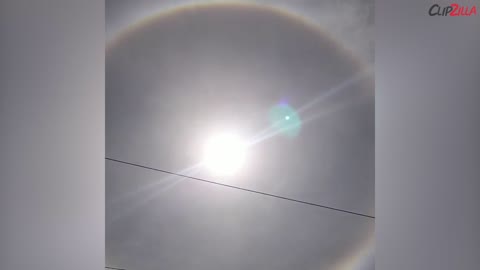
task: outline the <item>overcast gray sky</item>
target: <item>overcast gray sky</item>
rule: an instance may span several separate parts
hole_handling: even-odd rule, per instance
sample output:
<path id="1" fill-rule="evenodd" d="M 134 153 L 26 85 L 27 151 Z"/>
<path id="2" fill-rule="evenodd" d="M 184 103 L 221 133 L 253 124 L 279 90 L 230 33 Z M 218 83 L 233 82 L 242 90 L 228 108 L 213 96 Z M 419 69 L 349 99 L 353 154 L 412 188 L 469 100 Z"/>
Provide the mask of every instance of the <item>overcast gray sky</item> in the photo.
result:
<path id="1" fill-rule="evenodd" d="M 373 30 L 374 16 L 374 0 L 244 0 L 243 2 L 261 3 L 276 7 L 280 7 L 305 17 L 326 30 L 346 47 L 355 52 L 356 56 L 365 60 L 366 62 L 373 63 L 374 55 L 374 34 Z M 106 33 L 107 39 L 111 39 L 116 34 L 130 24 L 147 16 L 158 13 L 167 8 L 194 3 L 216 2 L 215 1 L 187 0 L 163 0 L 159 1 L 151 0 L 125 1 L 126 0 L 112 1 L 110 0 L 106 2 Z"/>
<path id="2" fill-rule="evenodd" d="M 108 48 L 106 56 L 106 151 L 108 157 L 297 199 L 374 216 L 374 94 L 373 73 L 353 81 L 373 61 L 372 24 L 373 1 L 275 1 L 274 5 L 313 21 L 311 25 L 269 9 L 226 5 L 185 11 L 160 18 L 126 36 Z M 107 264 L 132 270 L 171 269 L 373 269 L 372 219 L 271 198 L 189 180 L 174 179 L 165 174 L 107 161 L 106 174 Z M 250 138 L 269 125 L 268 112 L 280 102 L 286 102 L 299 113 L 302 124 L 299 134 L 293 138 L 284 135 L 267 136 L 250 150 L 248 161 L 239 173 L 219 179 L 202 169 L 189 169 L 199 161 L 201 145 L 213 130 L 235 130 Z M 107 36 L 111 39 L 129 24 L 181 1 L 116 1 L 106 1 Z M 352 51 L 355 58 L 369 61 L 361 66 L 343 46 Z M 272 6 L 274 1 L 259 1 Z"/>

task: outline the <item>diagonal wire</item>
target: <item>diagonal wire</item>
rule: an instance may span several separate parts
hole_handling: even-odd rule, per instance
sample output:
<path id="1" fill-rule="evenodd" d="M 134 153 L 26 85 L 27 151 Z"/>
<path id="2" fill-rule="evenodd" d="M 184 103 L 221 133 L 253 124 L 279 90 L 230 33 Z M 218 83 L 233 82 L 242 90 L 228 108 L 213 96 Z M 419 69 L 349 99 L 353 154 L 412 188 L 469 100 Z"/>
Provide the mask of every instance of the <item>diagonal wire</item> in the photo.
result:
<path id="1" fill-rule="evenodd" d="M 112 267 L 108 266 L 105 266 L 105 269 L 118 270 L 127 270 L 123 268 Z"/>
<path id="2" fill-rule="evenodd" d="M 336 211 L 350 214 L 364 217 L 368 218 L 375 219 L 375 217 L 370 215 L 363 214 L 351 211 L 341 209 L 319 204 L 309 202 L 295 199 L 277 195 L 259 191 L 248 189 L 226 184 L 208 180 L 191 176 L 185 175 L 164 170 L 133 163 L 111 158 L 106 157 L 105 159 L 110 161 L 124 164 L 150 170 L 169 174 L 194 180 L 221 186 L 257 194 L 275 198 L 284 200 L 303 204 L 322 208 Z"/>

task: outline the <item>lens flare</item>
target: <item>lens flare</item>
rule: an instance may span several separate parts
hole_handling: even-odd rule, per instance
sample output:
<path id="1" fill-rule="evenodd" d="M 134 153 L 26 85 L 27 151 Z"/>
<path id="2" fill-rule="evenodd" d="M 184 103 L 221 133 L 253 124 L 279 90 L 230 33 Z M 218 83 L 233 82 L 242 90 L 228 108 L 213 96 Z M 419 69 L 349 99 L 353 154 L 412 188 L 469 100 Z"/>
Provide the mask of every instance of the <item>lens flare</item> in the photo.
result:
<path id="1" fill-rule="evenodd" d="M 299 116 L 296 111 L 287 104 L 283 102 L 271 108 L 269 115 L 269 120 L 272 127 L 275 133 L 279 133 L 288 137 L 293 137 L 297 136 L 300 131 L 301 125 L 301 121 Z"/>

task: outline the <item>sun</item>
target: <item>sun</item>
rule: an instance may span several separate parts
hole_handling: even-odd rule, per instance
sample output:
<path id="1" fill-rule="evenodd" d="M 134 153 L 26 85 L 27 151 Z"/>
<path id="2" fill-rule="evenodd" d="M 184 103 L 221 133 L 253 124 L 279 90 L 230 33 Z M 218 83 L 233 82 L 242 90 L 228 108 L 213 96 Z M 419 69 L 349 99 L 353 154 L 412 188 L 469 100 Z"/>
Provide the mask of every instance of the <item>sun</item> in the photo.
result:
<path id="1" fill-rule="evenodd" d="M 243 165 L 245 161 L 247 149 L 247 145 L 238 135 L 230 133 L 222 133 L 211 137 L 207 141 L 204 146 L 204 155 L 203 164 L 213 173 L 217 175 L 231 175 L 238 171 Z"/>

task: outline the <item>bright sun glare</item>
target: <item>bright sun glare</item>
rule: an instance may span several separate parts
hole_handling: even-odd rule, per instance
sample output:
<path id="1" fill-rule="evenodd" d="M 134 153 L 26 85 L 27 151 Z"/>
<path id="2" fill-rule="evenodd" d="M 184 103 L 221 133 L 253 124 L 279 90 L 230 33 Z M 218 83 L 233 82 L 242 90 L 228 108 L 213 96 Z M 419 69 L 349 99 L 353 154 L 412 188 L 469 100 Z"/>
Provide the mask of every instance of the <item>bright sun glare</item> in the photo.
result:
<path id="1" fill-rule="evenodd" d="M 213 173 L 221 175 L 231 175 L 240 169 L 245 161 L 246 153 L 246 143 L 242 141 L 239 137 L 234 134 L 223 133 L 210 138 L 206 143 L 204 150 L 204 165 L 212 171 Z"/>

